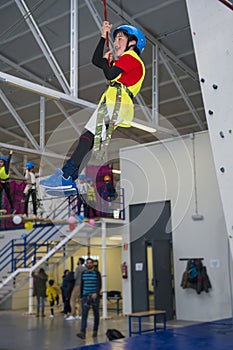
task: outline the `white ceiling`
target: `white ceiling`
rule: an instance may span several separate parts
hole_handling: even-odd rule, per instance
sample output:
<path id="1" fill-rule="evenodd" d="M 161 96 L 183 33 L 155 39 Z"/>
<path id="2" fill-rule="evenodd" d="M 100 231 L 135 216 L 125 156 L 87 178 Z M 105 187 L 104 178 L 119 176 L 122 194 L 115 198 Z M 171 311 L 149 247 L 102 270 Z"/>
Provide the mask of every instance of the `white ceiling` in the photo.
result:
<path id="1" fill-rule="evenodd" d="M 110 162 L 117 162 L 117 148 L 134 143 L 145 143 L 169 137 L 178 133 L 182 135 L 206 129 L 206 122 L 192 42 L 185 0 L 114 0 L 107 0 L 108 19 L 115 27 L 123 23 L 135 24 L 142 28 L 147 38 L 147 45 L 142 57 L 146 65 L 147 73 L 140 96 L 136 103 L 141 106 L 136 108 L 136 119 L 147 120 L 144 114 L 145 106 L 149 108 L 147 116 L 152 117 L 152 82 L 158 80 L 159 131 L 153 135 L 133 128 L 116 131 L 109 153 Z M 69 87 L 70 81 L 70 0 L 0 0 L 0 73 L 4 73 L 64 92 L 64 87 L 62 87 L 29 26 L 28 21 L 35 21 L 46 45 L 50 50 Z M 40 161 L 40 155 L 43 144 L 48 152 L 52 151 L 60 155 L 68 156 L 74 147 L 74 143 L 89 117 L 91 112 L 82 106 L 45 98 L 45 140 L 41 130 L 40 107 L 40 95 L 7 83 L 0 74 L 0 125 L 1 136 L 0 143 L 1 153 L 6 155 L 9 148 L 15 148 L 14 165 L 13 170 L 20 172 L 27 153 L 28 160 Z M 91 64 L 91 58 L 100 34 L 98 25 L 104 18 L 103 0 L 78 0 L 78 98 L 88 105 L 88 101 L 97 104 L 106 83 L 102 72 Z M 159 53 L 158 75 L 152 78 L 152 52 L 156 43 L 158 45 Z M 57 160 L 47 156 L 45 161 L 57 166 Z M 19 7 L 26 4 L 30 12 L 22 13 Z M 39 145 L 37 150 L 35 144 Z"/>

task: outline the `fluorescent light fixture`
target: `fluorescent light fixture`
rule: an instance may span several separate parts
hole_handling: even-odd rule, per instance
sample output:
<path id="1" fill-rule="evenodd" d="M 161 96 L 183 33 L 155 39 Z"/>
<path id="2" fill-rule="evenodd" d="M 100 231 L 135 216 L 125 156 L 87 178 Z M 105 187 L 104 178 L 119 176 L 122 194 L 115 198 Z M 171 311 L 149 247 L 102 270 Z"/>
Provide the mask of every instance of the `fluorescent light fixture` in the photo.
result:
<path id="1" fill-rule="evenodd" d="M 112 173 L 117 174 L 121 174 L 121 170 L 116 169 L 112 169 Z"/>
<path id="2" fill-rule="evenodd" d="M 117 240 L 118 241 L 122 240 L 122 237 L 120 236 L 113 236 L 109 237 L 109 240 Z"/>
<path id="3" fill-rule="evenodd" d="M 152 133 L 156 132 L 158 130 L 154 128 L 146 125 L 144 124 L 139 123 L 135 122 L 132 121 L 131 124 L 131 126 L 147 132 Z"/>

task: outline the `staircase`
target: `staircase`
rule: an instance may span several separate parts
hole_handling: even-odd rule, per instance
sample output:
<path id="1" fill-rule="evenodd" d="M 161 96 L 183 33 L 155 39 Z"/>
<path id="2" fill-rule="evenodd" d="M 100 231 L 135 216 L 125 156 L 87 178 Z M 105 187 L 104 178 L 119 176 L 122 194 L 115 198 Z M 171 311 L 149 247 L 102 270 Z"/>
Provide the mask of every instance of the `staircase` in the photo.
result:
<path id="1" fill-rule="evenodd" d="M 66 198 L 48 215 L 46 219 L 51 219 L 51 222 L 35 224 L 34 228 L 27 234 L 23 234 L 20 239 L 14 239 L 8 242 L 0 251 L 0 305 L 4 303 L 13 293 L 25 286 L 25 290 L 29 291 L 29 310 L 30 308 L 30 299 L 32 296 L 32 272 L 41 267 L 45 268 L 47 272 L 55 269 L 79 249 L 80 245 L 74 237 L 78 235 L 78 242 L 82 236 L 89 239 L 96 234 L 96 228 L 84 222 L 78 222 L 75 228 L 71 231 L 68 230 L 67 220 L 73 210 L 75 212 L 77 197 Z M 124 189 L 119 189 L 117 200 L 110 202 L 103 201 L 102 208 L 105 213 L 106 217 L 114 217 L 115 210 L 118 215 L 118 219 L 125 219 L 124 200 Z M 106 193 L 101 193 L 103 198 Z M 67 222 L 62 223 L 63 219 Z"/>
<path id="2" fill-rule="evenodd" d="M 56 224 L 52 223 L 40 224 L 36 224 L 34 228 L 27 234 L 22 235 L 21 239 L 14 239 L 8 242 L 0 251 L 0 304 L 6 301 L 13 293 L 17 291 L 28 282 L 32 272 L 40 267 L 45 267 L 47 271 L 55 269 L 79 249 L 80 245 L 71 239 L 81 230 L 84 230 L 87 224 L 82 222 L 78 223 L 74 230 L 68 232 L 68 224 Z M 47 218 L 52 218 L 56 220 L 66 219 L 76 203 L 76 197 L 73 200 L 68 202 L 66 198 Z M 64 232 L 65 226 L 66 228 L 65 235 Z M 95 231 L 93 227 L 91 231 Z"/>

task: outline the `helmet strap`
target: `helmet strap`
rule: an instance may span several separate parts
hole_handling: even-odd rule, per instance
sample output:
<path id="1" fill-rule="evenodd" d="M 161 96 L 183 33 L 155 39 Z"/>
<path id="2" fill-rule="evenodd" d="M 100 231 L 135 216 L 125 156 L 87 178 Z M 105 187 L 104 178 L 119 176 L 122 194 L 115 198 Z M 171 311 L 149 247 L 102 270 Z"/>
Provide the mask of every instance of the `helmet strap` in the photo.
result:
<path id="1" fill-rule="evenodd" d="M 127 51 L 132 48 L 135 48 L 136 46 L 136 44 L 130 45 L 128 45 L 128 43 L 125 51 Z"/>

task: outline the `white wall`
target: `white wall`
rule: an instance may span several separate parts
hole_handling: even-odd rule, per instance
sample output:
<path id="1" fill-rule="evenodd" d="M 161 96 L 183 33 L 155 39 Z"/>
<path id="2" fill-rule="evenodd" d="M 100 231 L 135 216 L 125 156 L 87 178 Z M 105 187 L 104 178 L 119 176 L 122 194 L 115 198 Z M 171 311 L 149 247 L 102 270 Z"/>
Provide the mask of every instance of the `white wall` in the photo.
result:
<path id="1" fill-rule="evenodd" d="M 226 224 L 231 252 L 233 257 L 233 222 L 232 218 L 233 196 L 233 188 L 232 184 L 233 172 L 233 159 L 232 155 L 233 141 L 232 119 L 233 113 L 232 93 L 233 79 L 233 11 L 220 1 L 206 0 L 200 0 L 196 1 L 190 0 L 186 0 L 190 23 L 191 31 L 198 69 L 199 76 L 201 80 L 201 87 L 206 116 L 214 158 L 221 197 L 223 205 Z M 219 171 L 222 167 L 226 168 L 224 172 Z M 221 131 L 224 137 L 219 136 Z M 207 111 L 212 111 L 211 116 Z"/>
<path id="2" fill-rule="evenodd" d="M 211 321 L 231 316 L 231 303 L 229 283 L 227 252 L 227 237 L 223 211 L 218 188 L 208 132 L 196 133 L 194 141 L 196 158 L 197 196 L 198 212 L 204 216 L 204 221 L 193 221 L 192 216 L 195 212 L 194 180 L 193 171 L 193 140 L 189 137 L 181 138 L 127 148 L 121 150 L 121 182 L 126 191 L 126 204 L 132 204 L 165 200 L 171 200 L 174 265 L 175 281 L 175 295 L 177 320 Z M 209 293 L 202 292 L 199 296 L 194 290 L 183 290 L 180 286 L 181 279 L 187 263 L 178 259 L 188 257 L 202 257 L 212 284 L 212 288 Z M 124 312 L 129 312 L 131 307 L 131 298 L 129 286 L 123 283 L 125 297 L 124 304 Z M 221 265 L 217 268 L 211 267 L 214 259 Z M 130 229 L 126 224 L 127 235 Z"/>

